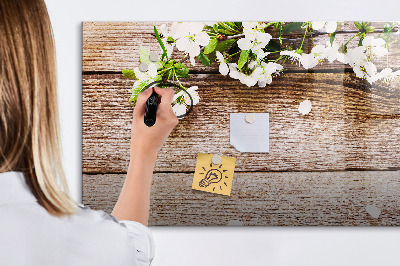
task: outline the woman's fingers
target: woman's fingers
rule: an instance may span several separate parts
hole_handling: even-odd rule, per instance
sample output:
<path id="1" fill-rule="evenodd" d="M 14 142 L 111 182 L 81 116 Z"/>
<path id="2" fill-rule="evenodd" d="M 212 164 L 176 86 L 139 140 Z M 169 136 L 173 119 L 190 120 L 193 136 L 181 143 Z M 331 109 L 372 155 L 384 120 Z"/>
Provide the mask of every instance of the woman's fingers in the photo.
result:
<path id="1" fill-rule="evenodd" d="M 178 120 L 172 109 L 171 104 L 175 93 L 173 89 L 169 88 L 164 88 L 154 87 L 155 92 L 161 96 L 161 97 L 157 112 L 157 117 L 165 121 L 170 121 L 174 125 L 178 124 Z M 142 119 L 144 116 L 146 105 L 147 100 L 152 93 L 153 88 L 149 88 L 139 94 L 134 110 L 133 114 L 134 118 L 138 119 Z"/>
<path id="2" fill-rule="evenodd" d="M 167 105 L 167 103 L 170 107 L 175 93 L 175 92 L 173 89 L 169 88 L 164 88 L 154 87 L 156 93 L 160 95 L 161 96 L 161 100 L 160 104 Z"/>
<path id="3" fill-rule="evenodd" d="M 161 88 L 155 87 L 155 92 L 160 95 L 161 95 L 161 101 L 159 105 L 159 107 L 157 111 L 157 115 L 159 115 L 165 119 L 170 122 L 170 123 L 173 127 L 177 125 L 179 121 L 178 120 L 174 112 L 173 112 L 171 104 L 174 96 L 175 92 L 173 89 L 169 88 Z"/>
<path id="4" fill-rule="evenodd" d="M 142 117 L 144 116 L 147 99 L 149 98 L 152 93 L 152 88 L 149 88 L 144 91 L 140 93 L 139 93 L 134 110 L 133 115 L 137 117 Z"/>

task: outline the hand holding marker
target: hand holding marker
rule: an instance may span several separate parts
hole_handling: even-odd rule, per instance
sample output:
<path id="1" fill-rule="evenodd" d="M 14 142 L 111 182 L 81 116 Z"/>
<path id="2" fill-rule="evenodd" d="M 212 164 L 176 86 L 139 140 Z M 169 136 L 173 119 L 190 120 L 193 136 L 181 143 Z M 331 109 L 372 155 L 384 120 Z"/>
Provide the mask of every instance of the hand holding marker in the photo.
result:
<path id="1" fill-rule="evenodd" d="M 153 86 L 153 91 L 152 93 L 147 100 L 146 103 L 144 118 L 144 122 L 148 127 L 152 127 L 156 122 L 156 116 L 158 104 L 158 94 L 154 91 L 154 87 Z M 170 86 L 179 88 L 180 87 L 172 83 L 164 82 L 156 82 L 156 81 L 151 83 L 143 90 L 145 90 L 153 85 L 157 84 L 163 87 Z M 186 93 L 187 93 L 191 101 L 189 108 L 185 114 L 178 116 L 178 118 L 182 118 L 187 115 L 188 115 L 192 108 L 193 104 L 193 100 L 190 94 L 185 90 L 182 90 Z"/>

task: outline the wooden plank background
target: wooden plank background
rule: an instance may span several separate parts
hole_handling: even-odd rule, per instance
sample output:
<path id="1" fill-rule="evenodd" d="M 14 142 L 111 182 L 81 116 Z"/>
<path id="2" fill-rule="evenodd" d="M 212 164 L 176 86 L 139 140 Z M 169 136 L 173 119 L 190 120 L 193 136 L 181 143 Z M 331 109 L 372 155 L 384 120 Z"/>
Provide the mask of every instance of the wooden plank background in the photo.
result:
<path id="1" fill-rule="evenodd" d="M 186 85 L 198 85 L 201 99 L 189 116 L 181 120 L 159 153 L 153 182 L 151 202 L 150 225 L 224 225 L 229 224 L 252 225 L 400 225 L 400 97 L 399 80 L 391 84 L 378 83 L 373 86 L 355 77 L 351 70 L 339 63 L 327 62 L 308 72 L 295 64 L 287 64 L 287 73 L 273 79 L 272 84 L 264 88 L 249 88 L 236 80 L 220 75 L 215 64 L 208 68 L 201 67 L 200 63 L 191 68 L 191 80 L 185 80 Z M 153 25 L 160 26 L 161 22 L 84 22 L 83 27 L 83 203 L 95 209 L 102 209 L 110 212 L 117 199 L 128 164 L 129 154 L 131 118 L 133 107 L 128 101 L 133 82 L 120 75 L 120 69 L 138 66 L 138 47 L 142 44 L 154 51 L 160 51 L 151 29 Z M 239 153 L 229 143 L 229 114 L 235 112 L 270 112 L 270 152 L 265 154 L 255 153 Z M 237 158 L 231 197 L 190 190 L 197 156 L 200 152 L 220 154 Z M 396 42 L 390 46 L 389 66 L 400 70 L 400 43 Z M 337 36 L 337 40 L 348 39 L 355 30 L 351 23 L 343 23 Z M 312 100 L 313 110 L 308 116 L 301 116 L 297 110 L 299 103 L 306 99 Z M 370 204 L 375 205 L 383 211 L 378 219 L 372 218 L 364 208 Z M 285 42 L 297 43 L 302 39 L 298 31 L 284 37 Z M 326 33 L 313 34 L 315 43 L 325 43 L 329 38 Z M 386 67 L 386 58 L 377 63 L 379 68 Z M 312 41 L 306 37 L 305 46 L 309 51 Z M 382 30 L 383 23 L 375 23 L 378 33 Z M 174 51 L 175 59 L 181 55 Z"/>

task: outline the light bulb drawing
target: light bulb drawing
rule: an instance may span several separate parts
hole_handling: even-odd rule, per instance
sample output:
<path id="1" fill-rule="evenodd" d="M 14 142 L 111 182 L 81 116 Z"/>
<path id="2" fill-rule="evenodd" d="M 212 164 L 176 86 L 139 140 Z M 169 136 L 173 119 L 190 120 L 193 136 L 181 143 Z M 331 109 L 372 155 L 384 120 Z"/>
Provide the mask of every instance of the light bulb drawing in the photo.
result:
<path id="1" fill-rule="evenodd" d="M 215 188 L 219 186 L 220 190 L 222 190 L 222 182 L 220 185 L 220 183 L 223 179 L 224 178 L 228 178 L 228 176 L 224 176 L 224 172 L 228 171 L 224 169 L 221 169 L 223 165 L 221 163 L 218 168 L 213 168 L 212 169 L 213 165 L 211 162 L 210 167 L 211 168 L 207 170 L 204 166 L 202 168 L 205 172 L 198 174 L 205 174 L 204 178 L 200 180 L 199 185 L 200 187 L 204 187 L 205 188 L 211 185 L 211 184 L 215 184 L 216 185 L 213 189 L 215 192 Z M 224 185 L 227 186 L 226 182 L 223 182 Z"/>

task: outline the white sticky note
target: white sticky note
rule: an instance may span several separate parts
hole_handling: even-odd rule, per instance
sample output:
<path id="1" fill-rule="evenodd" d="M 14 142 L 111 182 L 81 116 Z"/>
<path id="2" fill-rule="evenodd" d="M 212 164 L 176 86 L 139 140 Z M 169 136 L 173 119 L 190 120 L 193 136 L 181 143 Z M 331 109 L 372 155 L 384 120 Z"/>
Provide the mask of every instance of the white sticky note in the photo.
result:
<path id="1" fill-rule="evenodd" d="M 230 144 L 236 149 L 241 152 L 269 152 L 269 113 L 252 113 L 255 119 L 253 123 L 248 123 L 245 118 L 248 113 L 230 113 Z"/>

